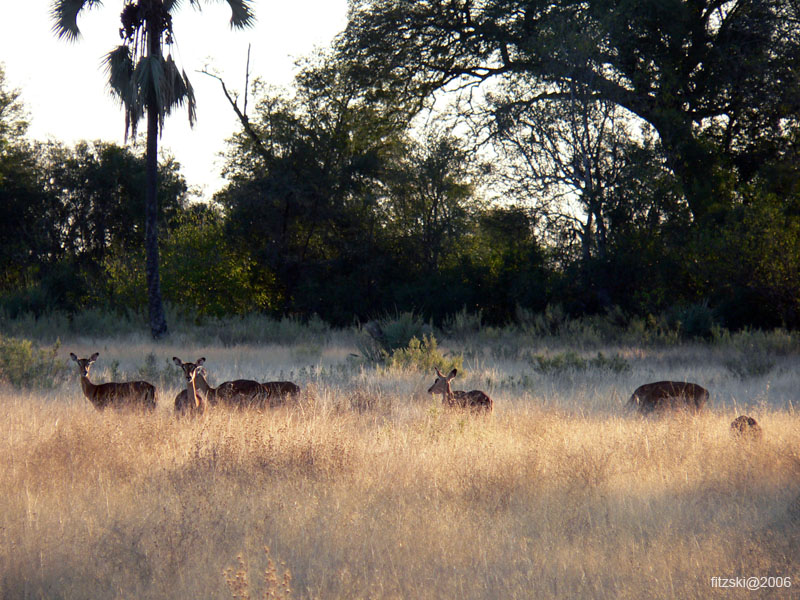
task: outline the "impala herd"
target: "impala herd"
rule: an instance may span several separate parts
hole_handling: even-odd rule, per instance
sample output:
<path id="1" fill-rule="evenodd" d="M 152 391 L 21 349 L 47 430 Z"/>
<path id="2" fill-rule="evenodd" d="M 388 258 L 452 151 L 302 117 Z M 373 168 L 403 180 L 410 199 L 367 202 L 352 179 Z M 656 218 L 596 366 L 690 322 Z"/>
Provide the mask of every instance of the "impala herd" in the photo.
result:
<path id="1" fill-rule="evenodd" d="M 280 406 L 289 397 L 300 393 L 299 385 L 288 381 L 276 381 L 261 383 L 251 380 L 240 379 L 225 382 L 214 388 L 205 379 L 204 356 L 192 363 L 173 356 L 173 362 L 182 369 L 186 387 L 174 399 L 174 411 L 180 415 L 192 413 L 205 414 L 210 408 L 218 405 L 239 408 L 255 407 L 262 408 Z M 90 368 L 100 354 L 96 352 L 88 358 L 80 358 L 70 352 L 71 359 L 77 363 L 83 393 L 96 409 L 102 410 L 108 407 L 121 408 L 125 407 L 156 410 L 156 387 L 145 381 L 117 382 L 94 384 L 89 380 Z M 702 411 L 709 400 L 709 391 L 695 383 L 667 381 L 643 384 L 634 391 L 627 405 L 643 414 L 674 412 L 678 411 L 696 414 Z M 436 367 L 436 379 L 427 392 L 432 395 L 441 394 L 443 406 L 464 409 L 491 415 L 494 401 L 482 390 L 461 391 L 451 389 L 451 381 L 458 375 L 455 368 L 446 376 Z M 731 431 L 736 437 L 761 438 L 761 429 L 755 419 L 743 414 L 732 422 Z"/>

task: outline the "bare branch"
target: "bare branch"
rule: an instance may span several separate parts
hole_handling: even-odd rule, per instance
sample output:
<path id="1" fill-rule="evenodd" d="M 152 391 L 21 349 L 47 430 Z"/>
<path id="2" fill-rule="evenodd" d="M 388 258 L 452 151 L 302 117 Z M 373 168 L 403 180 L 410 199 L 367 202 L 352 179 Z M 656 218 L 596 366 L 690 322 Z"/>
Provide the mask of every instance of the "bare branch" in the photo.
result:
<path id="1" fill-rule="evenodd" d="M 264 143 L 250 123 L 247 115 L 240 110 L 236 101 L 230 94 L 224 81 L 220 76 L 203 69 L 198 72 L 205 74 L 219 81 L 225 96 L 235 113 L 241 124 L 245 132 L 252 141 L 259 155 L 268 160 L 271 158 L 271 154 L 264 144 Z"/>

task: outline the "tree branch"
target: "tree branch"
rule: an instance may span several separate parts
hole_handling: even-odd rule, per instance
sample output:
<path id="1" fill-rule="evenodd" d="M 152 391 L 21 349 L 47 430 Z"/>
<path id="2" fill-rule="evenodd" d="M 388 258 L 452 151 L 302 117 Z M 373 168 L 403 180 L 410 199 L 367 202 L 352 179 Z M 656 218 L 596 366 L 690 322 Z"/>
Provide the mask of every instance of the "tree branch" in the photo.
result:
<path id="1" fill-rule="evenodd" d="M 264 144 L 264 143 L 250 123 L 246 114 L 240 110 L 236 101 L 230 94 L 224 81 L 220 76 L 203 69 L 198 72 L 205 74 L 219 81 L 225 96 L 234 111 L 242 126 L 245 132 L 254 144 L 256 150 L 262 157 L 268 161 L 272 158 L 271 154 Z"/>

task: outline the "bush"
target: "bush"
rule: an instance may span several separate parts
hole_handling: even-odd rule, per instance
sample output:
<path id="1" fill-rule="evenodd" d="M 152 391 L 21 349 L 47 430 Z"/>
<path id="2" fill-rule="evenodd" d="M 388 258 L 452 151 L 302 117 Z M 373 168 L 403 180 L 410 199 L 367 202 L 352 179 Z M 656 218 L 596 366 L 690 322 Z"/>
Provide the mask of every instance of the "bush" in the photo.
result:
<path id="1" fill-rule="evenodd" d="M 430 334 L 432 328 L 423 321 L 422 317 L 412 312 L 404 312 L 391 316 L 386 316 L 380 319 L 367 323 L 361 327 L 361 334 L 357 342 L 358 349 L 361 356 L 369 362 L 383 362 L 397 350 L 408 348 L 412 339 L 421 340 L 425 334 Z"/>
<path id="2" fill-rule="evenodd" d="M 447 316 L 442 323 L 442 330 L 450 336 L 456 338 L 464 338 L 481 331 L 483 323 L 483 317 L 481 309 L 474 313 L 468 312 L 465 306 L 461 311 Z"/>
<path id="3" fill-rule="evenodd" d="M 446 358 L 438 349 L 437 339 L 432 335 L 428 336 L 423 335 L 422 340 L 413 337 L 406 348 L 395 349 L 385 360 L 387 367 L 403 369 L 416 369 L 424 371 L 431 371 L 436 367 L 446 373 L 454 368 L 462 370 L 463 358 L 460 354 Z"/>
<path id="4" fill-rule="evenodd" d="M 140 379 L 151 382 L 158 382 L 163 385 L 166 382 L 174 380 L 175 369 L 172 360 L 163 357 L 160 362 L 155 353 L 151 352 L 145 356 L 144 363 L 137 368 L 136 376 Z M 118 362 L 112 370 L 115 371 L 119 368 Z M 112 374 L 112 379 L 116 379 L 116 374 Z"/>
<path id="5" fill-rule="evenodd" d="M 518 324 L 525 333 L 536 337 L 553 336 L 558 335 L 565 326 L 568 320 L 568 316 L 561 305 L 548 305 L 543 312 L 535 313 L 524 308 L 518 305 L 516 309 L 516 320 Z"/>
<path id="6" fill-rule="evenodd" d="M 68 370 L 68 366 L 56 358 L 61 343 L 57 341 L 51 348 L 40 348 L 29 340 L 24 339 L 10 338 L 0 336 L 0 380 L 7 382 L 18 388 L 52 388 L 57 384 L 57 380 L 64 376 Z"/>

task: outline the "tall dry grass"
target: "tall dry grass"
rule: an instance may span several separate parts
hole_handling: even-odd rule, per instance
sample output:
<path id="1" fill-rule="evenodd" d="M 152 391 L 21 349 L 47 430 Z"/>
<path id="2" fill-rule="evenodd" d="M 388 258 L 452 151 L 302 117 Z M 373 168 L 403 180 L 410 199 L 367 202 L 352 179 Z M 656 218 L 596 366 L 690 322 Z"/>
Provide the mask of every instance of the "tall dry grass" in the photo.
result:
<path id="1" fill-rule="evenodd" d="M 779 356 L 768 374 L 742 378 L 726 365 L 733 354 L 692 345 L 671 349 L 605 348 L 628 363 L 626 370 L 582 366 L 573 360 L 562 369 L 539 371 L 522 346 L 509 353 L 488 343 L 467 357 L 460 389 L 483 388 L 495 398 L 495 413 L 490 419 L 449 412 L 424 393 L 433 376 L 412 370 L 376 370 L 349 362 L 350 346 L 335 337 L 309 350 L 306 343 L 282 346 L 168 345 L 153 347 L 144 341 L 118 339 L 65 341 L 62 349 L 80 354 L 100 350 L 96 380 L 151 371 L 162 394 L 156 414 L 95 412 L 82 397 L 76 375 L 49 391 L 21 392 L 7 389 L 0 394 L 0 598 L 218 598 L 284 591 L 282 573 L 291 572 L 291 598 L 674 598 L 753 597 L 752 592 L 713 589 L 711 577 L 790 576 L 795 588 L 762 590 L 760 596 L 793 597 L 800 582 L 800 419 L 793 409 L 798 381 L 795 356 Z M 289 406 L 266 412 L 213 411 L 206 419 L 175 419 L 170 402 L 180 388 L 179 369 L 167 365 L 173 354 L 189 360 L 206 355 L 211 379 L 292 377 L 304 386 L 304 394 Z M 712 390 L 712 411 L 697 418 L 642 419 L 624 411 L 624 402 L 636 384 L 659 378 L 692 378 Z M 759 420 L 765 435 L 757 444 L 733 440 L 729 421 L 745 409 Z M 536 354 L 555 357 L 562 349 L 540 347 Z"/>

